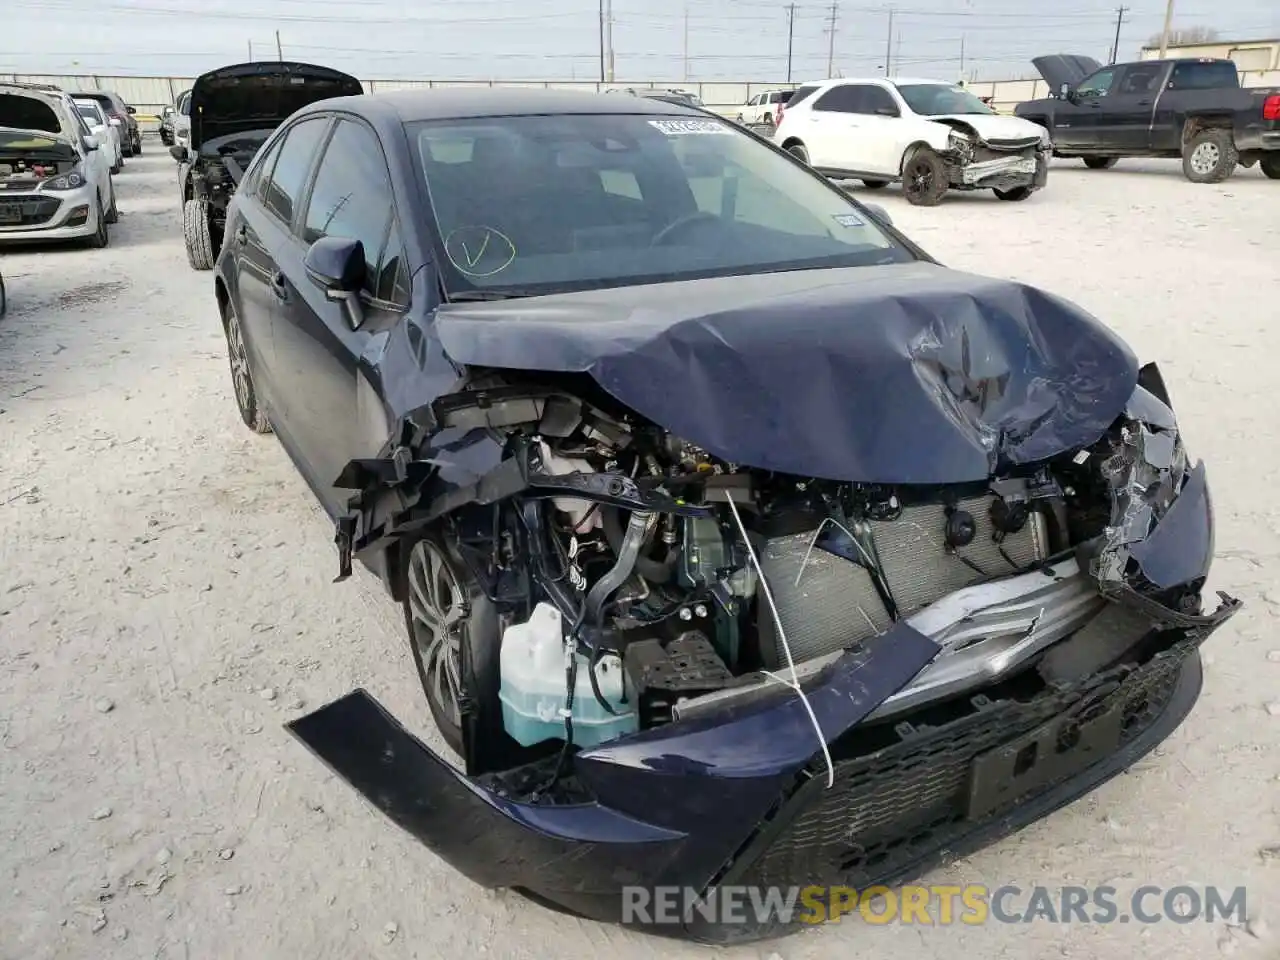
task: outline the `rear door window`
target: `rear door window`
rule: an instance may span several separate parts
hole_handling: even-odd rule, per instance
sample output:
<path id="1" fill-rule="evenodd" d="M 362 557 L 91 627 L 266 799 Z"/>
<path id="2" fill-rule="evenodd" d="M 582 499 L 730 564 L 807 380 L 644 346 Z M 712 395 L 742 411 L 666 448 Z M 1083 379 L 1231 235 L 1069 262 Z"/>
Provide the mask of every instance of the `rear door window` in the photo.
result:
<path id="1" fill-rule="evenodd" d="M 1150 63 L 1148 64 L 1136 64 L 1126 68 L 1117 88 L 1117 95 L 1140 96 L 1152 93 L 1157 89 L 1161 77 L 1167 68 L 1163 63 Z"/>
<path id="2" fill-rule="evenodd" d="M 1239 86 L 1239 77 L 1236 65 L 1228 61 L 1209 61 L 1207 62 L 1179 62 L 1174 66 L 1169 85 L 1169 89 L 1202 89 L 1231 88 Z"/>
<path id="3" fill-rule="evenodd" d="M 819 88 L 815 85 L 809 85 L 798 88 L 787 102 L 787 107 L 793 107 L 810 98 Z"/>
<path id="4" fill-rule="evenodd" d="M 270 177 L 264 182 L 261 196 L 265 207 L 286 224 L 292 224 L 296 203 L 301 195 L 317 151 L 328 129 L 330 121 L 326 116 L 303 120 L 290 128 L 280 149 Z"/>

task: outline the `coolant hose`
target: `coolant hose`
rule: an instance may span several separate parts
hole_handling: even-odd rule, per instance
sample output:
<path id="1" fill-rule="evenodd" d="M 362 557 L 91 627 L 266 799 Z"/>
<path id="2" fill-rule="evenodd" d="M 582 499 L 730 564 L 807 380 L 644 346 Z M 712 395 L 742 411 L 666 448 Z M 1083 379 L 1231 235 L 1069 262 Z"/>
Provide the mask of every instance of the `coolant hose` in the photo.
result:
<path id="1" fill-rule="evenodd" d="M 671 580 L 679 557 L 679 548 L 673 545 L 668 552 L 666 558 L 660 561 L 638 555 L 633 568 L 648 581 L 655 584 L 665 584 Z M 609 544 L 616 555 L 621 553 L 624 537 L 619 508 L 607 507 L 601 510 L 602 529 Z"/>
<path id="2" fill-rule="evenodd" d="M 584 606 L 586 621 L 597 627 L 601 624 L 605 601 L 629 578 L 636 567 L 639 554 L 650 528 L 650 523 L 653 517 L 651 513 L 637 511 L 632 513 L 626 531 L 616 552 L 616 560 L 614 566 L 596 582 L 587 595 Z"/>

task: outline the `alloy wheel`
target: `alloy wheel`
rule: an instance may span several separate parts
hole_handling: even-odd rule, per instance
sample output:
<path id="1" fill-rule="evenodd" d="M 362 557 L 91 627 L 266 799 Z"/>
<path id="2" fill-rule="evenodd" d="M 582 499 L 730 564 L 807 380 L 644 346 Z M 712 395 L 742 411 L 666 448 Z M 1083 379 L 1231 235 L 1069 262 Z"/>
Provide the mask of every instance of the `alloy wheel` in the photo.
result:
<path id="1" fill-rule="evenodd" d="M 249 410 L 253 400 L 249 363 L 237 314 L 233 309 L 228 308 L 227 328 L 228 354 L 233 381 L 233 386 L 237 402 L 242 411 Z"/>
<path id="2" fill-rule="evenodd" d="M 1197 175 L 1207 176 L 1216 168 L 1221 161 L 1221 152 L 1217 144 L 1207 141 L 1197 145 L 1191 155 L 1189 162 L 1192 169 Z"/>
<path id="3" fill-rule="evenodd" d="M 428 539 L 414 544 L 410 554 L 407 573 L 408 599 L 413 641 L 420 657 L 427 695 L 433 698 L 437 707 L 455 727 L 461 727 L 461 648 L 469 622 L 470 610 L 466 595 L 452 567 L 439 547 Z"/>

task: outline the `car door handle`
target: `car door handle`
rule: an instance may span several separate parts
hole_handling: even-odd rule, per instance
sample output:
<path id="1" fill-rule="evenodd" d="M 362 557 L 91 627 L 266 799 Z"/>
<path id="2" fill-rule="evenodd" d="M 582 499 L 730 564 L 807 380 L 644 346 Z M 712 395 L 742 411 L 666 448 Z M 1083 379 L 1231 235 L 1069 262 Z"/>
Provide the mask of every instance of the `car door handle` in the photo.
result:
<path id="1" fill-rule="evenodd" d="M 272 291 L 277 298 L 282 301 L 288 301 L 288 290 L 285 277 L 283 273 L 277 272 L 271 279 L 270 284 Z"/>
<path id="2" fill-rule="evenodd" d="M 1152 100 L 1142 100 L 1137 102 L 1139 106 L 1152 106 Z"/>

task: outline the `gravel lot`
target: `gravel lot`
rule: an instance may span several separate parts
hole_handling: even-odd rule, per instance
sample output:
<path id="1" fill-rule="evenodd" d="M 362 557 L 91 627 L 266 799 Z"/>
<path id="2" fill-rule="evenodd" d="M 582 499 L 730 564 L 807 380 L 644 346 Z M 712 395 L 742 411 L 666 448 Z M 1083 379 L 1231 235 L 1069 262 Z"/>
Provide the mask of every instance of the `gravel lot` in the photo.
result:
<path id="1" fill-rule="evenodd" d="M 696 957 L 710 952 L 555 915 L 507 893 L 483 893 L 401 833 L 313 760 L 281 727 L 286 720 L 362 684 L 437 747 L 396 611 L 367 576 L 336 586 L 332 531 L 273 439 L 249 435 L 236 415 L 209 274 L 190 271 L 183 254 L 174 164 L 153 141 L 116 181 L 122 217 L 108 250 L 54 249 L 3 254 L 11 311 L 0 323 L 0 879 L 0 956 L 7 958 L 407 958 Z M 952 196 L 936 209 L 910 209 L 894 190 L 872 195 L 928 250 L 958 268 L 1020 278 L 1076 299 L 1163 367 L 1193 453 L 1209 462 L 1218 518 L 1217 583 L 1244 598 L 1247 607 L 1207 647 L 1206 691 L 1191 718 L 1157 753 L 1081 802 L 995 847 L 931 875 L 935 883 L 1248 885 L 1250 912 L 1274 911 L 1250 933 L 1215 924 L 868 927 L 852 921 L 765 946 L 722 952 L 730 958 L 1132 958 L 1280 957 L 1280 862 L 1259 852 L 1280 842 L 1280 705 L 1280 635 L 1280 527 L 1276 304 L 1280 302 L 1280 185 L 1246 170 L 1219 187 L 1184 182 L 1175 163 L 1127 163 L 1097 173 L 1065 161 L 1054 168 L 1048 189 L 1022 204 L 997 203 L 990 193 Z"/>

